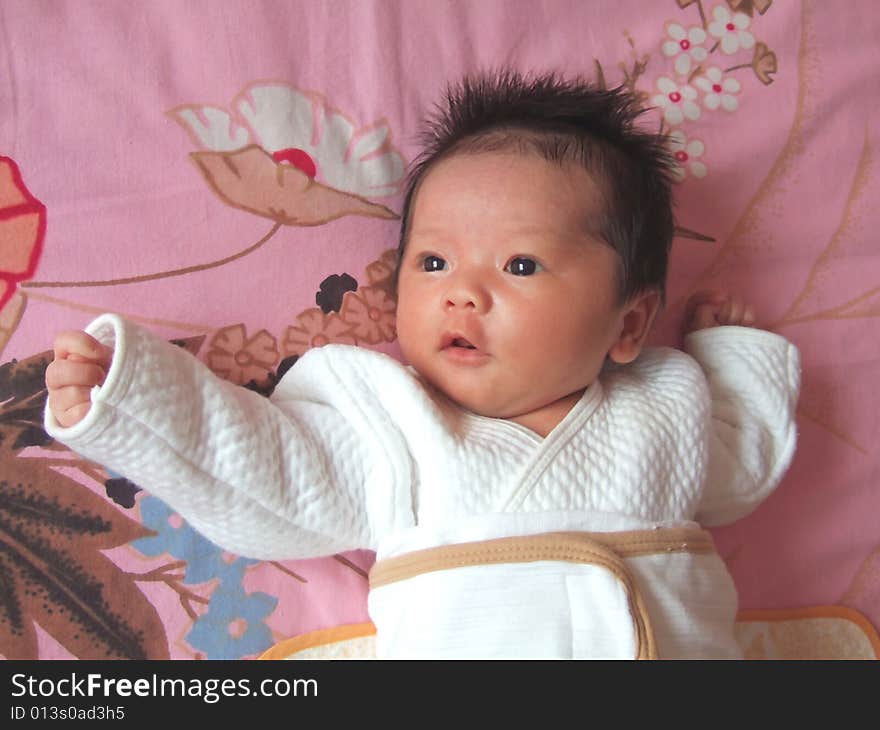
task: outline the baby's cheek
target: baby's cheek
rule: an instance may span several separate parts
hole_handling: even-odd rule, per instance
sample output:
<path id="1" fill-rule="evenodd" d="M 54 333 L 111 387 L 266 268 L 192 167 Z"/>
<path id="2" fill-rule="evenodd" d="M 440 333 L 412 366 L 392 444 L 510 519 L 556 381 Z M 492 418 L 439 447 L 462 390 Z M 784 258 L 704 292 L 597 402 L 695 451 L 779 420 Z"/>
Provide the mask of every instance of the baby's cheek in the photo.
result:
<path id="1" fill-rule="evenodd" d="M 429 334 L 425 326 L 424 319 L 414 314 L 411 309 L 403 313 L 398 313 L 396 324 L 397 341 L 405 362 L 419 369 L 424 354 L 428 348 Z"/>
<path id="2" fill-rule="evenodd" d="M 408 308 L 403 308 L 398 306 L 396 314 L 396 330 L 398 342 L 405 355 L 416 338 L 416 336 L 413 331 L 412 323 L 413 319 L 411 312 Z"/>

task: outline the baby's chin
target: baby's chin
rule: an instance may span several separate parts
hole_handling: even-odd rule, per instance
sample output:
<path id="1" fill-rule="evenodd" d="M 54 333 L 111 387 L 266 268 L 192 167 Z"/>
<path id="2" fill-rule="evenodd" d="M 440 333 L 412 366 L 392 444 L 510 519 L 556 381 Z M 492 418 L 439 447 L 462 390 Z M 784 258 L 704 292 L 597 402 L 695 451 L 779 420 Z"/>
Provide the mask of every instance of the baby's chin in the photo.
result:
<path id="1" fill-rule="evenodd" d="M 445 399 L 462 409 L 479 416 L 500 419 L 508 419 L 516 415 L 515 410 L 505 407 L 487 396 L 485 392 L 475 394 L 460 388 L 446 388 L 444 384 L 416 371 L 423 382 Z"/>
<path id="2" fill-rule="evenodd" d="M 481 417 L 502 420 L 515 420 L 531 413 L 533 409 L 529 406 L 519 406 L 509 403 L 503 403 L 485 396 L 485 394 L 475 395 L 464 393 L 447 392 L 442 390 L 440 392 L 449 400 L 462 409 Z"/>

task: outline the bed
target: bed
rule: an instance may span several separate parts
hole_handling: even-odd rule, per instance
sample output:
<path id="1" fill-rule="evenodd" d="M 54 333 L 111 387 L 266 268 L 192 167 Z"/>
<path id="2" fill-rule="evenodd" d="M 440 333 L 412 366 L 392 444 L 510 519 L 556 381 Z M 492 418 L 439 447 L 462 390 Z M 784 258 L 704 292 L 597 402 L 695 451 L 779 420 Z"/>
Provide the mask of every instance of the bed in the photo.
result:
<path id="1" fill-rule="evenodd" d="M 880 452 L 877 448 L 880 360 L 880 209 L 873 203 L 880 193 L 880 15 L 870 0 L 831 4 L 808 0 L 515 0 L 288 0 L 132 2 L 5 0 L 0 5 L 0 547 L 0 655 L 8 659 L 229 659 L 372 656 L 372 631 L 365 604 L 372 553 L 362 551 L 302 561 L 257 561 L 226 553 L 202 537 L 155 496 L 54 443 L 42 430 L 43 376 L 55 332 L 83 326 L 100 312 L 117 311 L 187 349 L 223 377 L 265 394 L 308 348 L 341 341 L 398 356 L 390 283 L 406 167 L 417 152 L 417 126 L 450 79 L 481 69 L 558 70 L 633 89 L 652 107 L 645 122 L 668 133 L 676 158 L 677 223 L 667 302 L 653 344 L 676 344 L 686 297 L 698 288 L 734 288 L 755 303 L 760 325 L 784 335 L 800 347 L 803 368 L 796 458 L 777 491 L 750 516 L 712 533 L 740 591 L 737 637 L 748 659 L 876 658 L 880 649 Z M 312 197 L 297 194 L 310 177 Z"/>

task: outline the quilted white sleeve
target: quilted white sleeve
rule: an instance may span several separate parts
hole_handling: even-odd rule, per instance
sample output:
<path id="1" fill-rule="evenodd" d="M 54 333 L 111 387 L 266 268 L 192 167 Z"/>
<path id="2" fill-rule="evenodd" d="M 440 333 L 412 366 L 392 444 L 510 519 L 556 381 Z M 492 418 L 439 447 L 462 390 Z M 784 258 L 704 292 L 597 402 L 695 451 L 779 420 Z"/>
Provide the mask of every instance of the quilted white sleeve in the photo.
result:
<path id="1" fill-rule="evenodd" d="M 162 499 L 216 544 L 238 554 L 264 559 L 313 557 L 356 548 L 373 548 L 376 542 L 375 523 L 366 509 L 365 488 L 378 479 L 383 490 L 394 490 L 393 477 L 373 462 L 382 455 L 350 423 L 343 412 L 318 398 L 294 400 L 287 397 L 281 406 L 260 395 L 216 377 L 204 364 L 187 352 L 114 315 L 103 315 L 89 325 L 86 331 L 115 349 L 112 365 L 104 384 L 93 389 L 91 410 L 81 422 L 68 429 L 61 428 L 47 408 L 44 423 L 48 433 L 82 455 L 121 474 Z M 289 373 L 298 370 L 306 355 Z"/>
<path id="2" fill-rule="evenodd" d="M 795 410 L 799 391 L 800 375 L 799 353 L 795 346 L 779 335 L 754 328 L 727 326 L 703 329 L 690 333 L 685 340 L 685 348 L 700 364 L 706 374 L 712 401 L 712 426 L 706 487 L 696 517 L 704 525 L 713 526 L 731 523 L 749 514 L 774 490 L 790 463 L 796 444 Z"/>

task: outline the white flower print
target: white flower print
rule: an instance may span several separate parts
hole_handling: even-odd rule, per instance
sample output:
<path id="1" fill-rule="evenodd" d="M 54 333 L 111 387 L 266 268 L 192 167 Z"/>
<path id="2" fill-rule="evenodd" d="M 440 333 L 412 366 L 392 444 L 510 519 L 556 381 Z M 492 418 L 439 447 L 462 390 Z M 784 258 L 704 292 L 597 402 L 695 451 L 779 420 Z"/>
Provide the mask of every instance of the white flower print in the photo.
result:
<path id="1" fill-rule="evenodd" d="M 699 159 L 704 151 L 704 143 L 697 139 L 688 140 L 685 134 L 680 130 L 675 130 L 669 137 L 669 146 L 676 163 L 673 169 L 673 176 L 679 181 L 684 180 L 688 171 L 694 178 L 704 178 L 708 172 L 706 165 Z"/>
<path id="2" fill-rule="evenodd" d="M 670 125 L 678 125 L 686 118 L 690 120 L 697 120 L 700 116 L 700 108 L 694 101 L 698 95 L 697 91 L 692 87 L 686 84 L 680 86 L 668 77 L 662 76 L 657 80 L 656 85 L 661 94 L 653 96 L 652 102 L 663 109 L 664 118 Z"/>
<path id="3" fill-rule="evenodd" d="M 722 52 L 728 55 L 736 53 L 740 48 L 748 50 L 754 46 L 755 42 L 754 36 L 746 30 L 750 26 L 751 19 L 745 13 L 739 12 L 731 14 L 730 10 L 725 6 L 716 6 L 713 10 L 714 21 L 709 23 L 708 28 L 710 34 L 719 39 Z"/>
<path id="4" fill-rule="evenodd" d="M 168 112 L 190 133 L 194 141 L 204 149 L 219 151 L 234 151 L 255 143 L 272 155 L 277 163 L 291 164 L 317 180 L 337 190 L 370 197 L 392 195 L 398 192 L 405 170 L 405 163 L 401 155 L 391 144 L 389 126 L 383 121 L 359 129 L 341 113 L 329 106 L 323 96 L 315 92 L 305 92 L 280 83 L 257 83 L 248 87 L 233 100 L 231 112 L 219 107 L 196 105 L 183 105 Z"/>
<path id="5" fill-rule="evenodd" d="M 695 85 L 704 92 L 703 103 L 709 110 L 715 110 L 720 106 L 727 111 L 732 112 L 738 108 L 738 99 L 733 95 L 739 93 L 741 85 L 737 79 L 730 77 L 724 79 L 722 70 L 717 67 L 710 67 L 694 81 Z"/>
<path id="6" fill-rule="evenodd" d="M 666 28 L 669 39 L 662 44 L 662 53 L 668 57 L 675 56 L 674 69 L 679 75 L 686 76 L 690 73 L 694 62 L 701 63 L 707 56 L 708 52 L 706 48 L 702 46 L 707 37 L 706 32 L 699 25 L 686 29 L 678 23 L 668 23 Z"/>

